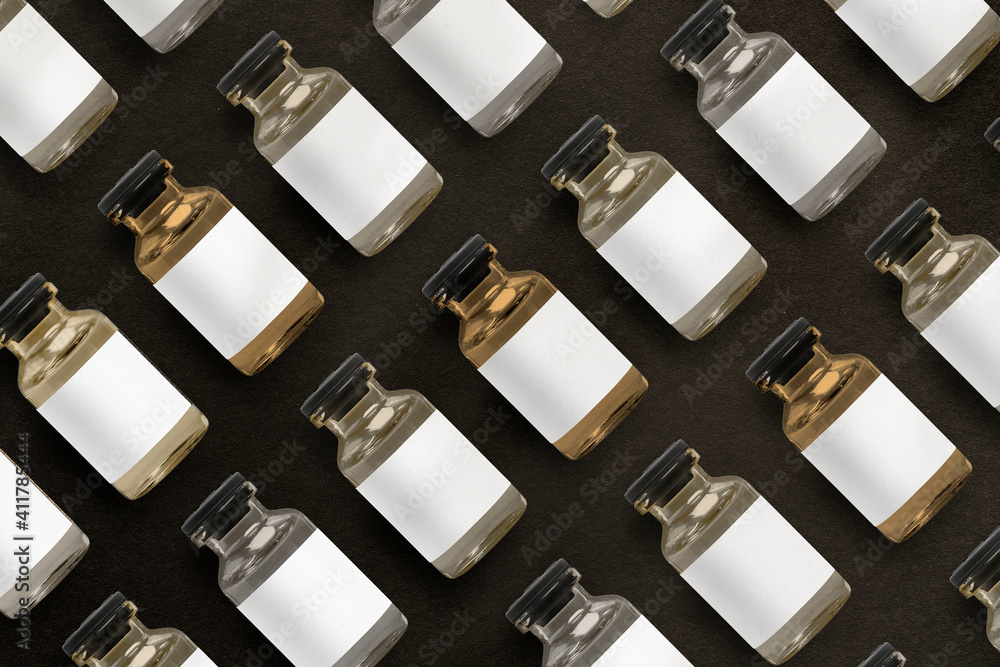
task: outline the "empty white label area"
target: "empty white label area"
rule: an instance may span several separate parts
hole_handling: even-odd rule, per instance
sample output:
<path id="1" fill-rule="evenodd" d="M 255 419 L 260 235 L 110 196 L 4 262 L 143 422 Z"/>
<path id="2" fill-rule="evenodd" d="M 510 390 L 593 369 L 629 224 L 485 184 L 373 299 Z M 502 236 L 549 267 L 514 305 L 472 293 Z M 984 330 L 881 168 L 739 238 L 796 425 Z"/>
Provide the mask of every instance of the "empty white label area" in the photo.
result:
<path id="1" fill-rule="evenodd" d="M 322 215 L 340 235 L 349 240 L 363 230 L 397 198 L 427 164 L 426 159 L 353 87 L 317 124 L 274 164 L 274 168 Z"/>
<path id="2" fill-rule="evenodd" d="M 545 47 L 547 41 L 505 0 L 441 0 L 393 46 L 396 51 L 465 121 L 471 119 L 486 107 L 523 72 Z"/>
<path id="3" fill-rule="evenodd" d="M 803 451 L 805 457 L 875 526 L 879 526 L 892 516 L 924 486 L 954 452 L 956 448 L 885 375 L 881 375 L 849 406 L 847 410 Z"/>
<path id="4" fill-rule="evenodd" d="M 747 240 L 679 173 L 675 173 L 647 203 L 598 249 L 599 253 L 648 301 L 667 322 L 674 324 L 699 304 L 735 267 L 751 248 Z"/>
<path id="5" fill-rule="evenodd" d="M 0 480 L 8 507 L 0 521 L 0 595 L 12 590 L 18 582 L 19 570 L 23 567 L 28 570 L 28 578 L 26 583 L 29 588 L 19 589 L 19 597 L 27 597 L 45 582 L 32 579 L 31 570 L 41 562 L 71 527 L 72 523 L 48 497 L 24 476 L 18 475 L 16 464 L 0 452 Z M 26 485 L 18 484 L 19 479 L 27 481 Z"/>
<path id="6" fill-rule="evenodd" d="M 307 285 L 307 280 L 242 213 L 233 207 L 190 251 L 155 284 L 158 291 L 227 359 L 239 353 L 272 323 Z"/>
<path id="7" fill-rule="evenodd" d="M 187 658 L 181 665 L 181 667 L 217 667 L 216 665 L 201 649 L 197 649 L 194 653 Z"/>
<path id="8" fill-rule="evenodd" d="M 101 81 L 101 77 L 63 37 L 58 34 L 32 6 L 26 5 L 0 32 L 0 135 L 20 156 L 25 156 L 40 144 L 83 103 Z"/>
<path id="9" fill-rule="evenodd" d="M 987 399 L 992 406 L 1000 408 L 1000 343 L 997 336 L 1000 331 L 1000 260 L 995 260 L 966 290 L 963 294 L 922 332 L 923 337 L 978 391 Z"/>
<path id="10" fill-rule="evenodd" d="M 144 36 L 156 29 L 174 11 L 182 4 L 184 0 L 104 0 L 134 32 L 140 36 Z"/>
<path id="11" fill-rule="evenodd" d="M 510 483 L 439 411 L 435 411 L 384 463 L 357 488 L 429 562 L 435 561 L 457 543 L 495 504 L 510 487 Z"/>
<path id="12" fill-rule="evenodd" d="M 717 132 L 787 203 L 794 204 L 807 194 L 843 160 L 872 127 L 799 53 L 795 53 Z"/>
<path id="13" fill-rule="evenodd" d="M 551 443 L 558 441 L 591 412 L 614 388 L 633 365 L 620 352 L 561 292 L 556 292 L 524 326 L 479 368 L 480 372 Z"/>
<path id="14" fill-rule="evenodd" d="M 48 399 L 38 409 L 45 419 L 109 481 L 114 483 L 137 464 L 178 422 L 192 404 L 119 332 L 115 332 L 95 354 Z"/>
<path id="15" fill-rule="evenodd" d="M 835 13 L 908 85 L 912 85 L 926 75 L 966 37 L 991 8 L 982 0 L 847 0 Z"/>
<path id="16" fill-rule="evenodd" d="M 764 498 L 758 498 L 729 529 L 682 573 L 682 577 L 754 648 L 761 646 L 792 619 L 828 581 L 836 571 Z"/>
<path id="17" fill-rule="evenodd" d="M 640 616 L 591 667 L 636 667 L 642 665 L 648 665 L 658 667 L 694 667 L 644 616 Z"/>
<path id="18" fill-rule="evenodd" d="M 276 571 L 241 604 L 237 607 L 295 667 L 329 667 L 345 656 L 373 627 L 391 607 L 391 602 L 324 534 L 316 530 Z"/>

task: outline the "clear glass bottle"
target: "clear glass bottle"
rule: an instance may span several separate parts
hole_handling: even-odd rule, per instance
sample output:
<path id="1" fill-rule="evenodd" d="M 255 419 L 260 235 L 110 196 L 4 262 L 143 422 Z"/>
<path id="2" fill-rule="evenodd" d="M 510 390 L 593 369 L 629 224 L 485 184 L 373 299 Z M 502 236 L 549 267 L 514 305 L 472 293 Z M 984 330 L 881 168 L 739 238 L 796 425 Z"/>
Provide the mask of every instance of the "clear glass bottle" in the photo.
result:
<path id="1" fill-rule="evenodd" d="M 592 596 L 580 584 L 581 574 L 561 558 L 551 565 L 508 609 L 506 617 L 523 634 L 530 632 L 544 644 L 542 667 L 635 667 L 640 664 L 661 667 L 694 667 L 627 599 L 615 595 Z"/>
<path id="2" fill-rule="evenodd" d="M 1000 410 L 1000 347 L 996 343 L 996 333 L 1000 324 L 1000 251 L 983 237 L 976 235 L 951 235 L 940 226 L 940 214 L 923 199 L 918 199 L 882 233 L 866 252 L 866 256 L 881 273 L 890 272 L 903 283 L 902 308 L 904 315 L 931 345 L 995 407 Z"/>
<path id="3" fill-rule="evenodd" d="M 183 633 L 174 629 L 149 629 L 136 617 L 137 607 L 117 591 L 88 617 L 63 645 L 63 650 L 78 667 L 215 667 L 215 663 Z"/>
<path id="4" fill-rule="evenodd" d="M 909 86 L 926 101 L 933 102 L 942 98 L 963 80 L 993 49 L 1000 40 L 1000 17 L 982 0 L 951 0 L 947 2 L 913 2 L 902 4 L 893 0 L 825 0 L 844 22 Z"/>
<path id="5" fill-rule="evenodd" d="M 199 28 L 214 12 L 224 0 L 104 0 L 124 22 L 151 47 L 159 53 L 166 53 L 177 47 Z"/>
<path id="6" fill-rule="evenodd" d="M 534 271 L 509 272 L 498 263 L 496 248 L 476 234 L 424 285 L 423 294 L 439 309 L 447 308 L 460 318 L 459 347 L 463 353 L 504 397 L 567 458 L 578 459 L 590 451 L 622 421 L 649 389 L 646 379 L 618 350 L 548 279 Z"/>
<path id="7" fill-rule="evenodd" d="M 1000 585 L 1000 528 L 998 528 L 972 552 L 966 560 L 953 573 L 950 578 L 951 584 L 956 587 L 963 596 L 969 599 L 976 597 L 988 610 L 986 632 L 990 642 L 996 649 L 1000 650 Z"/>
<path id="8" fill-rule="evenodd" d="M 661 156 L 653 152 L 628 153 L 617 143 L 615 129 L 597 115 L 587 122 L 546 164 L 541 173 L 558 190 L 567 189 L 581 201 L 578 219 L 579 231 L 656 311 L 689 340 L 696 340 L 709 332 L 743 301 L 764 276 L 768 265 L 758 252 L 698 191 Z"/>
<path id="9" fill-rule="evenodd" d="M 372 256 L 386 247 L 426 209 L 443 187 L 443 179 L 427 161 L 340 73 L 328 68 L 303 68 L 290 56 L 291 46 L 272 31 L 246 53 L 220 82 L 217 89 L 235 106 L 243 105 L 255 115 L 254 145 L 275 169 L 342 236 L 363 255 Z"/>
<path id="10" fill-rule="evenodd" d="M 734 21 L 735 11 L 720 0 L 710 0 L 665 43 L 661 53 L 677 70 L 685 69 L 698 80 L 698 110 L 715 130 L 788 204 L 807 220 L 817 220 L 830 211 L 864 180 L 882 157 L 887 146 L 878 133 L 785 39 L 773 33 L 747 33 Z"/>
<path id="11" fill-rule="evenodd" d="M 633 0 L 584 0 L 598 15 L 604 18 L 610 18 L 621 12 L 631 4 Z"/>
<path id="12" fill-rule="evenodd" d="M 786 436 L 803 454 L 873 525 L 892 541 L 901 542 L 912 536 L 949 502 L 967 480 L 972 468 L 969 462 L 938 428 L 868 359 L 858 354 L 832 355 L 820 342 L 820 332 L 802 317 L 777 338 L 749 368 L 746 375 L 761 391 L 774 393 L 784 402 L 783 427 Z"/>
<path id="13" fill-rule="evenodd" d="M 375 0 L 373 18 L 375 28 L 402 58 L 430 85 L 459 116 L 485 137 L 494 136 L 516 119 L 552 82 L 562 68 L 562 59 L 540 34 L 505 0 Z"/>
<path id="14" fill-rule="evenodd" d="M 292 509 L 268 510 L 255 498 L 256 487 L 236 472 L 183 523 L 182 531 L 199 547 L 207 546 L 220 558 L 218 583 L 225 595 L 295 667 L 369 667 L 378 663 L 398 641 L 407 628 L 407 620 L 390 601 L 303 513 Z"/>
<path id="15" fill-rule="evenodd" d="M 423 395 L 411 390 L 387 391 L 374 377 L 376 369 L 356 353 L 341 365 L 302 406 L 302 413 L 318 428 L 326 427 L 338 437 L 338 467 L 353 485 L 426 559 L 448 578 L 455 578 L 467 572 L 505 536 L 524 513 L 527 503 L 518 490 Z"/>
<path id="16" fill-rule="evenodd" d="M 60 164 L 100 126 L 117 104 L 117 94 L 86 60 L 32 7 L 23 0 L 0 0 L 0 137 L 39 172 L 48 172 Z"/>
<path id="17" fill-rule="evenodd" d="M 317 316 L 325 301 L 320 293 L 222 193 L 211 187 L 183 188 L 172 175 L 173 166 L 153 150 L 131 169 L 101 201 L 98 209 L 116 225 L 122 223 L 136 235 L 135 264 L 163 296 L 190 321 L 209 342 L 241 372 L 250 376 L 262 370 L 281 354 Z"/>
<path id="18" fill-rule="evenodd" d="M 39 488 L 29 478 L 25 467 L 14 462 L 0 450 L 0 481 L 10 498 L 10 521 L 4 520 L 0 537 L 0 612 L 12 619 L 27 618 L 31 609 L 48 595 L 76 566 L 87 552 L 90 542 L 80 528 Z"/>
<path id="19" fill-rule="evenodd" d="M 841 576 L 746 480 L 735 476 L 709 477 L 699 464 L 699 455 L 682 441 L 677 441 L 628 489 L 625 498 L 642 514 L 651 513 L 663 526 L 661 548 L 663 556 L 679 572 L 683 579 L 717 611 L 741 637 L 771 664 L 781 664 L 796 654 L 829 622 L 848 600 L 851 588 Z"/>
<path id="20" fill-rule="evenodd" d="M 0 306 L 0 344 L 10 350 L 19 361 L 18 387 L 40 414 L 126 498 L 137 499 L 148 492 L 182 461 L 208 430 L 208 420 L 126 339 L 106 316 L 95 310 L 68 311 L 56 297 L 57 289 L 38 273 Z"/>
<path id="21" fill-rule="evenodd" d="M 902 654 L 895 650 L 891 644 L 887 642 L 874 651 L 868 658 L 859 665 L 859 667 L 902 667 L 906 664 L 906 659 Z"/>
<path id="22" fill-rule="evenodd" d="M 997 118 L 987 129 L 984 136 L 988 143 L 998 150 L 1000 150 L 1000 118 Z"/>

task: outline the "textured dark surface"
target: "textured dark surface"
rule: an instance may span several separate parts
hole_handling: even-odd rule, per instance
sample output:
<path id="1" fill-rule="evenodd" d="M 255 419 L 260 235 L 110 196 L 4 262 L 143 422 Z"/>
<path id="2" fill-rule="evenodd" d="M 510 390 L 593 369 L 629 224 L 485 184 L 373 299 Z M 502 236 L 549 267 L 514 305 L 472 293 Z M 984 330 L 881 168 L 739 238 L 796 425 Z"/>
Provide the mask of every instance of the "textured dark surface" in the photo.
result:
<path id="1" fill-rule="evenodd" d="M 984 607 L 963 599 L 947 582 L 952 569 L 1000 523 L 994 480 L 1000 467 L 1000 416 L 932 350 L 926 347 L 900 313 L 898 281 L 878 274 L 862 255 L 869 242 L 917 196 L 941 210 L 948 231 L 978 233 L 1000 242 L 996 211 L 1000 157 L 981 137 L 999 111 L 1000 55 L 994 55 L 942 103 L 926 104 L 900 82 L 820 0 L 737 1 L 738 20 L 749 31 L 773 30 L 786 37 L 873 123 L 890 145 L 882 164 L 845 203 L 818 224 L 804 222 L 755 176 L 741 176 L 739 160 L 695 111 L 695 80 L 668 67 L 658 54 L 661 44 L 700 3 L 696 0 L 639 0 L 616 19 L 603 20 L 576 0 L 512 0 L 561 54 L 567 64 L 551 88 L 512 127 L 485 140 L 456 118 L 370 27 L 371 2 L 274 2 L 231 0 L 186 43 L 166 57 L 155 54 L 99 0 L 51 0 L 35 3 L 117 89 L 124 100 L 94 140 L 55 173 L 38 175 L 5 146 L 0 151 L 0 292 L 7 295 L 36 270 L 54 281 L 68 307 L 98 306 L 210 417 L 209 435 L 165 482 L 140 501 L 128 502 L 108 485 L 87 489 L 88 466 L 20 396 L 13 356 L 0 355 L 0 447 L 13 453 L 16 432 L 30 432 L 34 476 L 93 539 L 83 564 L 35 611 L 31 652 L 15 651 L 12 622 L 0 618 L 0 665 L 65 665 L 58 646 L 116 588 L 138 604 L 148 626 L 182 628 L 222 667 L 287 665 L 218 590 L 215 555 L 195 552 L 179 530 L 183 519 L 234 470 L 260 480 L 262 503 L 304 510 L 407 614 L 411 628 L 383 665 L 539 665 L 542 645 L 517 633 L 502 614 L 517 595 L 557 557 L 583 571 L 583 584 L 595 594 L 619 593 L 640 606 L 697 667 L 755 664 L 755 654 L 668 566 L 659 554 L 659 525 L 635 513 L 621 495 L 642 469 L 678 437 L 697 447 L 710 474 L 737 474 L 753 482 L 855 587 L 849 604 L 791 665 L 857 665 L 883 641 L 891 641 L 917 665 L 984 665 L 998 662 L 983 629 Z M 553 199 L 538 173 L 543 162 L 595 112 L 617 125 L 625 149 L 660 151 L 748 237 L 771 264 L 764 282 L 721 327 L 700 342 L 688 343 L 627 290 L 575 229 L 576 200 L 568 194 Z M 567 461 L 505 403 L 457 350 L 457 320 L 433 315 L 419 288 L 447 257 L 476 231 L 495 244 L 509 269 L 538 269 L 555 282 L 647 374 L 650 394 L 607 441 L 580 462 Z M 779 400 L 759 393 L 742 374 L 758 352 L 798 315 L 820 328 L 831 351 L 867 354 L 962 450 L 976 467 L 968 486 L 929 526 L 904 545 L 887 547 L 876 530 L 798 456 L 781 432 Z M 405 235 L 378 257 L 366 260 L 347 246 L 253 150 L 251 114 L 229 106 L 214 86 L 239 56 L 271 28 L 291 42 L 302 65 L 336 67 L 425 152 L 446 180 L 442 195 Z M 139 275 L 132 261 L 133 235 L 102 220 L 97 200 L 146 152 L 155 148 L 175 164 L 178 180 L 189 186 L 217 184 L 327 296 L 327 309 L 298 342 L 258 378 L 242 378 Z M 328 373 L 356 350 L 375 362 L 386 387 L 421 390 L 504 471 L 529 500 L 528 514 L 483 562 L 456 582 L 443 579 L 338 474 L 333 434 L 315 431 L 297 409 Z M 267 481 L 259 471 L 271 465 L 284 470 Z M 291 447 L 293 462 L 275 464 Z"/>

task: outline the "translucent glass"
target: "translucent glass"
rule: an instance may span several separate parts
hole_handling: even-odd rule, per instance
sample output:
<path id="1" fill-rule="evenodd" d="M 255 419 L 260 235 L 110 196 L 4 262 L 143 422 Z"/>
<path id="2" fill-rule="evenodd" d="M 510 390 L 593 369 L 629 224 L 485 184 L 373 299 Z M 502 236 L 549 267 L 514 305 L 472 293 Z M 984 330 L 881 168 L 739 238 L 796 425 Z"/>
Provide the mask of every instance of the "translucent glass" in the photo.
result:
<path id="1" fill-rule="evenodd" d="M 126 627 L 119 630 L 120 636 L 105 637 L 95 636 L 88 643 L 88 648 L 73 655 L 73 662 L 80 667 L 181 667 L 199 648 L 183 633 L 174 629 L 149 629 L 135 617 L 136 607 L 132 602 L 125 602 L 126 607 L 131 609 L 132 615 Z"/>
<path id="2" fill-rule="evenodd" d="M 167 53 L 181 44 L 203 24 L 225 0 L 184 0 L 164 21 L 149 33 L 142 36 L 149 46 L 160 53 Z"/>
<path id="3" fill-rule="evenodd" d="M 631 4 L 633 0 L 584 0 L 598 15 L 604 18 L 610 18 L 621 12 Z"/>

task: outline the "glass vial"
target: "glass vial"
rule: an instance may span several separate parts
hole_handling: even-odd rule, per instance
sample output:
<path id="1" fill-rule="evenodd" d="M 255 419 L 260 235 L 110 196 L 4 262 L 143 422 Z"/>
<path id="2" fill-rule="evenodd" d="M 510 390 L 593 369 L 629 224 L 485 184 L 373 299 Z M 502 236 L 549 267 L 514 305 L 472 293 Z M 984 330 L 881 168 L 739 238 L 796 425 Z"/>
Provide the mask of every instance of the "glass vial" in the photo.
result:
<path id="1" fill-rule="evenodd" d="M 0 0 L 0 137 L 35 169 L 44 173 L 55 168 L 78 147 L 101 125 L 117 104 L 117 94 L 86 60 L 32 7 L 23 0 Z"/>
<path id="2" fill-rule="evenodd" d="M 151 47 L 159 53 L 166 53 L 177 47 L 199 28 L 212 14 L 222 4 L 223 0 L 104 0 L 124 22 Z"/>
<path id="3" fill-rule="evenodd" d="M 230 362 L 245 375 L 254 375 L 273 361 L 303 332 L 324 306 L 323 296 L 220 191 L 209 187 L 183 188 L 172 175 L 173 166 L 154 150 L 133 167 L 100 202 L 99 210 L 115 224 L 122 223 L 136 235 L 135 264 L 163 296 Z"/>
<path id="4" fill-rule="evenodd" d="M 784 402 L 783 427 L 786 436 L 806 457 L 873 525 L 892 541 L 901 542 L 912 536 L 946 505 L 964 484 L 972 470 L 971 464 L 947 438 L 870 360 L 857 354 L 831 355 L 820 342 L 820 332 L 801 317 L 776 339 L 748 369 L 747 376 L 761 391 L 774 393 Z"/>
<path id="5" fill-rule="evenodd" d="M 610 18 L 621 12 L 631 4 L 633 0 L 584 0 L 597 14 L 603 18 Z"/>
<path id="6" fill-rule="evenodd" d="M 507 611 L 506 617 L 522 633 L 532 632 L 543 644 L 542 667 L 634 667 L 638 665 L 654 665 L 658 667 L 694 667 L 628 600 L 616 595 L 592 596 L 580 584 L 581 574 L 561 558 L 550 566 Z"/>
<path id="7" fill-rule="evenodd" d="M 1000 650 L 1000 594 L 1000 529 L 997 529 L 972 552 L 963 564 L 956 569 L 950 578 L 951 584 L 957 588 L 963 596 L 969 599 L 975 597 L 988 609 L 986 628 L 987 636 L 994 647 Z"/>
<path id="8" fill-rule="evenodd" d="M 339 439 L 338 467 L 361 494 L 431 563 L 448 578 L 456 578 L 469 570 L 497 544 L 523 515 L 527 503 L 515 487 L 422 394 L 408 390 L 387 391 L 374 377 L 375 369 L 356 353 L 341 365 L 302 406 L 302 412 L 317 428 L 326 427 Z"/>
<path id="9" fill-rule="evenodd" d="M 481 373 L 534 427 L 567 458 L 578 459 L 587 453 L 619 424 L 648 390 L 647 380 L 622 354 L 548 279 L 534 271 L 509 272 L 498 263 L 496 248 L 477 234 L 446 262 L 424 287 L 422 292 L 439 310 L 446 307 L 460 319 L 459 348 Z"/>
<path id="10" fill-rule="evenodd" d="M 386 247 L 425 210 L 442 188 L 443 179 L 425 159 L 340 73 L 328 68 L 303 68 L 290 56 L 291 46 L 272 31 L 258 42 L 219 83 L 218 90 L 235 106 L 242 104 L 255 115 L 254 143 L 279 174 L 342 236 L 363 255 L 372 256 Z"/>
<path id="11" fill-rule="evenodd" d="M 215 663 L 183 633 L 174 629 L 149 629 L 136 617 L 137 607 L 117 591 L 88 617 L 78 629 L 63 643 L 63 650 L 78 667 L 215 667 Z"/>
<path id="12" fill-rule="evenodd" d="M 148 492 L 182 461 L 208 430 L 208 420 L 127 340 L 104 314 L 93 310 L 70 311 L 56 298 L 57 288 L 37 273 L 0 307 L 0 344 L 10 350 L 19 361 L 18 385 L 22 393 L 40 413 L 101 475 L 128 499 L 137 499 Z"/>
<path id="13" fill-rule="evenodd" d="M 995 407 L 1000 410 L 1000 347 L 996 343 L 996 332 L 1000 326 L 1000 252 L 989 241 L 978 235 L 951 235 L 940 226 L 940 213 L 919 198 L 869 247 L 866 256 L 881 273 L 890 272 L 903 283 L 902 308 L 905 316 L 931 345 Z"/>
<path id="14" fill-rule="evenodd" d="M 505 0 L 375 0 L 373 18 L 375 28 L 392 47 L 444 100 L 464 120 L 485 137 L 495 136 L 517 118 L 552 82 L 562 67 L 562 59 L 540 34 Z"/>
<path id="15" fill-rule="evenodd" d="M 698 110 L 712 127 L 782 198 L 807 220 L 817 220 L 826 214 L 860 184 L 883 156 L 887 145 L 865 119 L 784 39 L 773 33 L 747 33 L 734 21 L 735 11 L 721 0 L 709 0 L 664 46 L 661 53 L 677 70 L 686 69 L 698 80 Z"/>
<path id="16" fill-rule="evenodd" d="M 663 526 L 661 549 L 663 555 L 682 577 L 752 647 L 771 664 L 781 664 L 796 654 L 830 621 L 847 601 L 852 589 L 841 576 L 746 480 L 735 476 L 709 477 L 699 465 L 699 455 L 682 441 L 676 441 L 628 490 L 625 497 L 641 514 L 651 513 Z"/>
<path id="17" fill-rule="evenodd" d="M 40 489 L 32 482 L 23 468 L 0 450 L 0 482 L 10 498 L 12 514 L 9 521 L 5 520 L 0 535 L 0 612 L 12 619 L 28 616 L 31 609 L 42 600 L 75 568 L 89 548 L 89 540 L 79 527 Z"/>
<path id="18" fill-rule="evenodd" d="M 988 143 L 998 150 L 1000 150 L 1000 118 L 997 118 L 987 129 L 984 136 Z"/>
<path id="19" fill-rule="evenodd" d="M 906 664 L 906 659 L 902 654 L 895 650 L 891 644 L 887 642 L 874 651 L 868 658 L 859 665 L 859 667 L 902 667 Z"/>
<path id="20" fill-rule="evenodd" d="M 933 102 L 942 98 L 963 80 L 992 50 L 1000 40 L 1000 17 L 982 0 L 950 0 L 946 2 L 911 2 L 904 5 L 894 0 L 826 0 L 836 13 L 901 79 L 926 101 Z"/>
<path id="21" fill-rule="evenodd" d="M 182 531 L 199 547 L 208 546 L 220 559 L 218 583 L 224 594 L 295 667 L 368 667 L 377 664 L 406 631 L 407 620 L 391 602 L 305 515 L 294 509 L 268 510 L 255 498 L 256 487 L 236 472 L 183 523 Z M 304 614 L 302 600 L 313 600 L 319 591 L 325 603 L 309 606 Z"/>
<path id="22" fill-rule="evenodd" d="M 580 200 L 578 224 L 581 233 L 657 312 L 689 340 L 696 340 L 711 331 L 752 291 L 766 273 L 767 263 L 750 244 L 664 157 L 652 152 L 628 153 L 616 142 L 616 130 L 596 115 L 581 128 L 544 167 L 541 174 L 558 190 L 567 189 Z"/>

